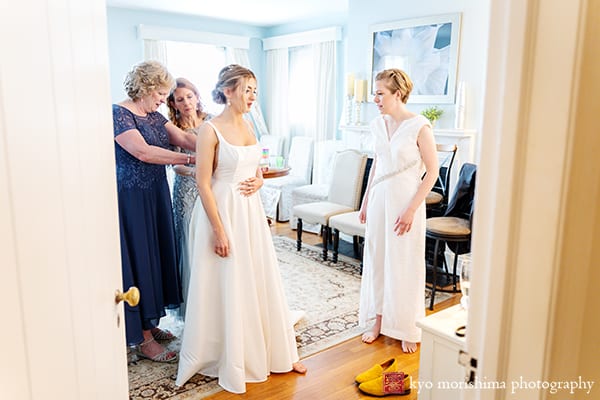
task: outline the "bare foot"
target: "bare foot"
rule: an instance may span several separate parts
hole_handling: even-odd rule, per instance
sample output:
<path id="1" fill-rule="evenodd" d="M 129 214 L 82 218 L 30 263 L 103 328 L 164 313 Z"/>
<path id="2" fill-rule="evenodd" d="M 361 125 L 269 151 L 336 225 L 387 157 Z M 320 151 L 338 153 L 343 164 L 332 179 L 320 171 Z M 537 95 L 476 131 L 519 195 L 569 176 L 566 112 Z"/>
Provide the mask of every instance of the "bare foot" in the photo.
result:
<path id="1" fill-rule="evenodd" d="M 361 339 L 364 343 L 369 344 L 373 343 L 379 336 L 379 333 L 374 331 L 368 331 L 363 334 Z"/>
<path id="2" fill-rule="evenodd" d="M 307 368 L 301 363 L 300 362 L 292 363 L 293 371 L 298 373 L 300 374 L 304 374 L 307 372 Z"/>
<path id="3" fill-rule="evenodd" d="M 381 315 L 377 315 L 376 318 L 375 322 L 371 330 L 364 333 L 361 338 L 364 343 L 369 344 L 373 343 L 379 336 L 380 335 L 381 327 Z"/>
<path id="4" fill-rule="evenodd" d="M 416 352 L 417 348 L 417 343 L 410 342 L 402 340 L 402 348 L 404 353 L 412 353 Z"/>

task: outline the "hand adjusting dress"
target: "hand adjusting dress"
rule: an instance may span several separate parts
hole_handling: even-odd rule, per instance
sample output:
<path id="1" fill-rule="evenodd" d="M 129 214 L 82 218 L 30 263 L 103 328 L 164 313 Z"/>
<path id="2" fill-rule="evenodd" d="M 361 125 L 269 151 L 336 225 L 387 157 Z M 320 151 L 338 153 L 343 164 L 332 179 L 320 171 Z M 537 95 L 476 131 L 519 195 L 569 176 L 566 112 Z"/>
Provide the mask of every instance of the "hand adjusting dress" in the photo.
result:
<path id="1" fill-rule="evenodd" d="M 176 385 L 181 386 L 196 373 L 218 378 L 219 385 L 230 392 L 245 393 L 245 382 L 264 382 L 271 372 L 287 372 L 292 370 L 292 364 L 299 360 L 294 332 L 281 280 L 277 258 L 259 194 L 244 197 L 238 190 L 240 182 L 256 174 L 261 154 L 260 145 L 235 146 L 228 143 L 210 122 L 219 141 L 217 166 L 213 174 L 212 187 L 219 214 L 230 243 L 230 255 L 224 259 L 214 252 L 212 229 L 199 197 L 192 212 L 190 228 L 190 259 L 191 271 L 183 337 Z"/>
<path id="2" fill-rule="evenodd" d="M 416 327 L 416 321 L 425 317 L 424 295 L 425 287 L 425 246 L 426 212 L 424 201 L 415 213 L 411 230 L 400 237 L 393 230 L 395 221 L 403 213 L 418 189 L 424 170 L 423 162 L 416 142 L 420 129 L 429 122 L 420 114 L 402 122 L 388 140 L 384 117 L 380 116 L 371 122 L 370 127 L 375 140 L 376 167 L 369 195 L 366 213 L 365 242 L 359 314 L 359 324 L 364 327 L 368 319 L 373 318 L 378 314 L 382 315 L 381 333 L 392 338 L 416 343 L 421 341 L 421 329 Z"/>

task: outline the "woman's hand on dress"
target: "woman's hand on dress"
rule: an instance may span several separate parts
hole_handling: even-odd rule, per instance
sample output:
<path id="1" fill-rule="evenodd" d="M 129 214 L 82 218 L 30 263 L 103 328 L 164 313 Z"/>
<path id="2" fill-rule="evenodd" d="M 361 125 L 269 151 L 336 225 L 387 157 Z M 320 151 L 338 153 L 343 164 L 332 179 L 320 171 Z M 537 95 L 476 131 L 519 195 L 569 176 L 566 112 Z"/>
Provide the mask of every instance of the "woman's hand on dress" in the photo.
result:
<path id="1" fill-rule="evenodd" d="M 414 212 L 407 209 L 402 215 L 398 217 L 394 223 L 394 232 L 399 236 L 400 236 L 410 231 L 414 217 Z"/>
<path id="2" fill-rule="evenodd" d="M 261 188 L 263 184 L 263 179 L 256 177 L 251 177 L 241 182 L 240 181 L 239 189 L 241 194 L 246 197 L 250 196 L 255 193 Z"/>
<path id="3" fill-rule="evenodd" d="M 227 257 L 229 254 L 230 249 L 229 244 L 229 242 L 227 236 L 224 232 L 219 232 L 215 234 L 215 253 L 220 256 L 223 257 Z"/>

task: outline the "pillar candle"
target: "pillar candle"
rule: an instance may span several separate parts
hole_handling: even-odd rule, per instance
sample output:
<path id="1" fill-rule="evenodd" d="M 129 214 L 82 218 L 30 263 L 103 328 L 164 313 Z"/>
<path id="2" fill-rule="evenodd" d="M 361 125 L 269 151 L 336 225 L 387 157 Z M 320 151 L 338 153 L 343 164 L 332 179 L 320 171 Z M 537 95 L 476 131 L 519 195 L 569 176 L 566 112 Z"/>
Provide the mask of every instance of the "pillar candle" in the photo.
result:
<path id="1" fill-rule="evenodd" d="M 347 89 L 347 95 L 348 97 L 352 97 L 354 94 L 355 87 L 355 83 L 354 74 L 352 73 L 348 73 L 346 77 Z"/>
<path id="2" fill-rule="evenodd" d="M 354 93 L 355 101 L 360 102 L 364 102 L 366 99 L 366 80 L 357 80 L 355 83 Z"/>

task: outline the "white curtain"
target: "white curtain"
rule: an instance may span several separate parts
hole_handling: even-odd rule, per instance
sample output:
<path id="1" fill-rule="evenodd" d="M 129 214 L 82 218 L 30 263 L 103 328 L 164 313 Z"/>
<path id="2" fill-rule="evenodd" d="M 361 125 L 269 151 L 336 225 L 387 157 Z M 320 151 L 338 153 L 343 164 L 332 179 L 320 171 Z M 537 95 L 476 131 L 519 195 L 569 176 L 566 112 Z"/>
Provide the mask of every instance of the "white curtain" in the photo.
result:
<path id="1" fill-rule="evenodd" d="M 144 42 L 144 60 L 153 60 L 161 62 L 165 67 L 167 64 L 167 55 L 166 42 L 162 41 L 146 39 L 142 42 Z"/>
<path id="2" fill-rule="evenodd" d="M 265 96 L 267 111 L 267 124 L 272 135 L 282 136 L 285 140 L 284 147 L 291 142 L 288 110 L 289 88 L 289 55 L 288 48 L 268 50 L 266 54 L 266 76 L 267 84 L 265 92 Z"/>
<path id="3" fill-rule="evenodd" d="M 336 58 L 336 45 L 335 41 L 328 41 L 315 44 L 312 46 L 313 50 L 314 64 L 316 117 L 315 126 L 315 152 L 313 172 L 313 183 L 321 183 L 323 174 L 317 173 L 327 167 L 323 164 L 327 162 L 323 156 L 324 149 L 323 144 L 325 141 L 335 139 L 336 135 L 336 118 L 337 114 L 336 105 L 336 86 L 335 82 Z"/>
<path id="4" fill-rule="evenodd" d="M 316 84 L 314 62 L 314 53 L 312 45 L 294 47 L 289 49 L 289 77 L 288 82 L 289 94 L 287 102 L 289 107 L 288 111 L 290 127 L 290 136 L 308 136 L 318 140 L 315 134 L 316 130 Z"/>
<path id="5" fill-rule="evenodd" d="M 263 135 L 269 134 L 261 109 L 259 102 L 257 100 L 254 104 L 250 111 L 250 115 L 255 126 L 256 132 L 258 138 Z M 245 67 L 251 69 L 248 53 L 247 49 L 240 49 L 228 47 L 226 49 L 227 63 L 235 63 Z"/>

